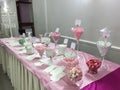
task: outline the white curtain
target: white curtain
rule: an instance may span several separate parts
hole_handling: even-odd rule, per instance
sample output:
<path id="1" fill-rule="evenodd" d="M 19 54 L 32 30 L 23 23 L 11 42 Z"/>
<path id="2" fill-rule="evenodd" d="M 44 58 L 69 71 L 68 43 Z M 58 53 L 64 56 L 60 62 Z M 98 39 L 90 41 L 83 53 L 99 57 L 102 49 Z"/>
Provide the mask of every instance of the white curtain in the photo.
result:
<path id="1" fill-rule="evenodd" d="M 0 61 L 2 64 L 3 70 L 5 74 L 6 72 L 9 77 L 11 81 L 12 85 L 14 88 L 14 90 L 45 90 L 45 89 L 41 83 L 40 84 L 39 79 L 26 69 L 19 61 L 18 59 L 17 61 L 17 58 L 9 53 L 9 51 L 8 53 L 2 45 L 0 48 Z"/>

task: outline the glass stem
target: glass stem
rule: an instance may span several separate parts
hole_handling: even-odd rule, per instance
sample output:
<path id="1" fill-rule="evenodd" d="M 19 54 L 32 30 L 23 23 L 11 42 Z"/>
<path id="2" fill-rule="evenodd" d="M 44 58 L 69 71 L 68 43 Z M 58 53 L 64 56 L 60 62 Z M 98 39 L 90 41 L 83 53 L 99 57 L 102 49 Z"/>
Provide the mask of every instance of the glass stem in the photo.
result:
<path id="1" fill-rule="evenodd" d="M 104 56 L 102 56 L 102 63 L 104 63 Z"/>
<path id="2" fill-rule="evenodd" d="M 104 57 L 103 55 L 101 59 L 102 61 L 102 66 L 104 63 Z"/>
<path id="3" fill-rule="evenodd" d="M 50 56 L 51 63 L 53 64 L 53 58 Z"/>
<path id="4" fill-rule="evenodd" d="M 55 41 L 55 49 L 57 45 L 57 41 Z"/>
<path id="5" fill-rule="evenodd" d="M 42 60 L 42 55 L 40 55 L 41 57 Z"/>
<path id="6" fill-rule="evenodd" d="M 104 69 L 108 69 L 110 67 L 105 63 L 105 59 L 103 55 L 102 57 L 102 66 Z"/>
<path id="7" fill-rule="evenodd" d="M 104 55 L 102 58 L 103 62 L 104 60 Z"/>
<path id="8" fill-rule="evenodd" d="M 77 40 L 77 52 L 79 49 L 79 40 Z"/>
<path id="9" fill-rule="evenodd" d="M 79 40 L 77 40 L 77 49 L 76 47 L 77 51 L 76 52 L 78 60 L 80 58 L 79 55 Z"/>
<path id="10" fill-rule="evenodd" d="M 57 46 L 57 42 L 55 42 L 55 48 Z"/>

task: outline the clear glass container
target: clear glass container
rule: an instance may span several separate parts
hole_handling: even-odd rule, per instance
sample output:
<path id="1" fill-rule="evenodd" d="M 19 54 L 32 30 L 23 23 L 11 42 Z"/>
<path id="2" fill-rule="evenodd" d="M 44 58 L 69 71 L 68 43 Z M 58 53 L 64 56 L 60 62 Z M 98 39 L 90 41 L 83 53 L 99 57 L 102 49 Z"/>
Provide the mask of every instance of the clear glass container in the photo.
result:
<path id="1" fill-rule="evenodd" d="M 76 27 L 72 28 L 72 32 L 76 40 L 77 49 L 76 47 L 77 51 L 77 56 L 79 59 L 79 53 L 78 55 L 79 51 L 79 41 L 84 31 L 84 29 L 80 27 L 81 23 L 81 20 L 76 20 L 75 22 L 75 26 Z"/>
<path id="2" fill-rule="evenodd" d="M 102 63 L 102 67 L 104 64 L 103 61 L 104 63 L 104 58 L 108 51 L 109 47 L 111 47 L 111 43 L 112 45 L 110 38 L 110 33 L 111 31 L 109 29 L 105 28 L 101 30 L 100 31 L 100 37 L 98 41 L 97 42 L 97 47 L 101 56 Z"/>

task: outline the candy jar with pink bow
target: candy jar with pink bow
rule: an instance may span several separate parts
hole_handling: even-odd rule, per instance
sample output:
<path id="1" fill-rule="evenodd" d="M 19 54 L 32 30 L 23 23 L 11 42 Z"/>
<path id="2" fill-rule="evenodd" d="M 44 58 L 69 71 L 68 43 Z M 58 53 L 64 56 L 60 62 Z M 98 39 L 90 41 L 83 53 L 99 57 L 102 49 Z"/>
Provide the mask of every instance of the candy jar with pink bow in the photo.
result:
<path id="1" fill-rule="evenodd" d="M 109 29 L 105 28 L 101 30 L 100 31 L 100 37 L 98 41 L 97 42 L 97 47 L 101 56 L 102 60 L 102 66 L 107 66 L 103 64 L 104 60 L 104 58 L 109 48 L 110 47 L 111 47 L 110 34 L 111 31 Z"/>

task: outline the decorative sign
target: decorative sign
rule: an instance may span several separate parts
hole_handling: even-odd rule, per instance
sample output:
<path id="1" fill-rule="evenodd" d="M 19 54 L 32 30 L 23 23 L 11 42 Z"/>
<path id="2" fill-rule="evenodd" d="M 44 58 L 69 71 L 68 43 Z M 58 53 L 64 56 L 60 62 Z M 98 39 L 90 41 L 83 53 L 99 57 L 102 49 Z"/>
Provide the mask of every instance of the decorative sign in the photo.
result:
<path id="1" fill-rule="evenodd" d="M 60 28 L 56 28 L 55 32 L 59 32 Z"/>
<path id="2" fill-rule="evenodd" d="M 63 43 L 66 44 L 68 43 L 68 39 L 65 38 Z"/>
<path id="3" fill-rule="evenodd" d="M 76 45 L 76 43 L 72 42 L 70 48 L 75 49 Z"/>

